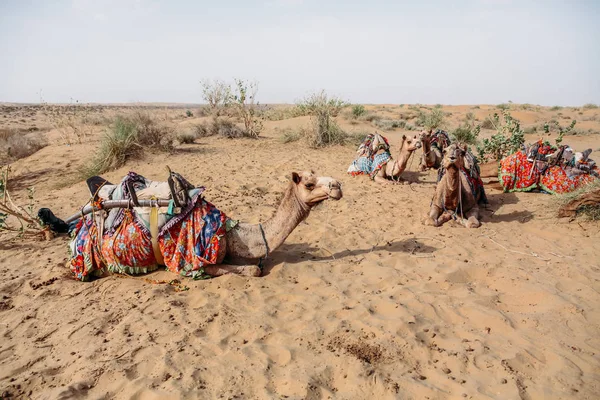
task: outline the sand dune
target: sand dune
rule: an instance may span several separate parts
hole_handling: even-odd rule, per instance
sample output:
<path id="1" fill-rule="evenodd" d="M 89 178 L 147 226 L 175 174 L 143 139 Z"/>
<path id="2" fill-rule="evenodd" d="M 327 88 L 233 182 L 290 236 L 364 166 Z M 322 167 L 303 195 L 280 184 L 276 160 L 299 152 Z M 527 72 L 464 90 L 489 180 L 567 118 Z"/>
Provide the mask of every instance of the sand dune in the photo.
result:
<path id="1" fill-rule="evenodd" d="M 411 163 L 404 177 L 416 181 L 412 185 L 381 187 L 362 177 L 351 178 L 345 173 L 356 149 L 342 146 L 319 151 L 278 141 L 276 128 L 295 127 L 306 122 L 304 118 L 268 123 L 264 139 L 255 140 L 199 139 L 196 144 L 184 145 L 173 155 L 157 154 L 105 174 L 106 179 L 117 182 L 129 169 L 155 180 L 166 179 L 165 164 L 195 183 L 207 186 L 206 197 L 231 217 L 255 223 L 270 217 L 292 171 L 311 169 L 344 182 L 344 199 L 319 206 L 269 258 L 263 278 L 227 276 L 205 281 L 181 280 L 181 286 L 155 282 L 178 278 L 165 270 L 137 278 L 114 276 L 83 284 L 66 277 L 67 238 L 61 237 L 48 242 L 8 241 L 3 236 L 0 249 L 0 389 L 18 398 L 47 399 L 91 398 L 96 399 L 459 399 L 594 399 L 600 397 L 600 265 L 597 251 L 600 231 L 599 223 L 566 221 L 555 218 L 550 195 L 526 193 L 507 194 L 488 188 L 489 207 L 483 211 L 482 228 L 470 231 L 453 222 L 437 228 L 421 225 L 434 191 L 436 172 L 417 173 L 418 159 Z M 56 143 L 13 165 L 15 181 L 24 187 L 35 185 L 39 205 L 50 207 L 63 217 L 71 214 L 88 199 L 84 183 L 77 182 L 75 169 L 84 162 L 97 143 L 95 135 L 89 142 L 69 147 Z M 598 135 L 568 137 L 572 145 L 600 147 Z M 396 147 L 403 132 L 384 133 Z M 22 197 L 25 191 L 14 185 L 15 194 Z M 361 125 L 347 125 L 348 129 L 367 129 Z"/>

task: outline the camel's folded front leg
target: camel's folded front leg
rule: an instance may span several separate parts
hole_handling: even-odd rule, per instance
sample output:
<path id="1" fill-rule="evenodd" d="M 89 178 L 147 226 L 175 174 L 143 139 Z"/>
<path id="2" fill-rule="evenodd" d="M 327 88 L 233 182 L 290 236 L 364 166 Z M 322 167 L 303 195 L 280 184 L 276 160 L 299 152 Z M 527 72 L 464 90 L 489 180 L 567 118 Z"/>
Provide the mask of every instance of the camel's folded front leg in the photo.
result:
<path id="1" fill-rule="evenodd" d="M 439 207 L 435 205 L 432 205 L 428 216 L 423 223 L 426 225 L 438 227 L 451 219 L 451 215 L 447 213 L 443 213 L 443 210 Z"/>
<path id="2" fill-rule="evenodd" d="M 466 218 L 463 222 L 464 226 L 468 228 L 478 228 L 481 224 L 479 220 L 478 221 L 479 215 L 479 209 L 477 205 L 470 210 L 466 213 Z"/>
<path id="3" fill-rule="evenodd" d="M 261 270 L 258 266 L 254 265 L 246 265 L 240 266 L 224 264 L 220 264 L 216 265 L 210 265 L 204 267 L 204 271 L 209 275 L 215 277 L 231 273 L 246 276 L 257 277 L 261 275 Z"/>
<path id="4" fill-rule="evenodd" d="M 374 181 L 381 184 L 396 184 L 396 182 L 392 181 L 380 176 L 375 176 Z"/>

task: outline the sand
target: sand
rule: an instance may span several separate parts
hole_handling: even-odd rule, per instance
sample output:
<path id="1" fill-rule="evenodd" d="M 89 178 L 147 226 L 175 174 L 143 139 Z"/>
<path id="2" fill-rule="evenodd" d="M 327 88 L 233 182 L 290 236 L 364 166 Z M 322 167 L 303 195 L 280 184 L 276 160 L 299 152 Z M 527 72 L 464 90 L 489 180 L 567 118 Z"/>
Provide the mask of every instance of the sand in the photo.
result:
<path id="1" fill-rule="evenodd" d="M 47 242 L 0 240 L 0 389 L 17 398 L 50 399 L 463 399 L 594 399 L 600 397 L 600 259 L 598 255 L 599 223 L 556 219 L 551 196 L 533 193 L 505 194 L 488 186 L 489 207 L 482 211 L 482 228 L 469 230 L 451 221 L 439 229 L 422 225 L 434 190 L 436 170 L 418 174 L 418 160 L 413 161 L 403 176 L 415 183 L 403 186 L 378 186 L 364 177 L 352 178 L 345 173 L 356 149 L 348 146 L 316 151 L 298 143 L 282 144 L 278 139 L 281 129 L 306 123 L 306 117 L 268 123 L 262 140 L 201 138 L 195 144 L 183 145 L 172 155 L 155 154 L 103 175 L 116 182 L 130 169 L 154 180 L 166 179 L 165 165 L 207 188 L 206 198 L 232 217 L 256 224 L 271 215 L 292 171 L 311 169 L 343 181 L 344 199 L 319 206 L 267 260 L 263 278 L 227 276 L 205 281 L 181 280 L 181 286 L 150 282 L 179 278 L 165 270 L 137 278 L 113 276 L 82 284 L 67 277 L 67 238 L 59 237 Z M 93 135 L 82 144 L 66 146 L 56 139 L 51 145 L 13 164 L 13 193 L 22 200 L 26 186 L 35 186 L 37 205 L 49 207 L 62 217 L 70 215 L 88 199 L 85 184 L 76 178 L 76 170 L 96 147 L 101 129 L 95 126 Z M 600 136 L 592 134 L 565 140 L 580 150 L 584 146 L 600 147 Z M 196 121 L 177 116 L 170 122 L 184 130 Z M 404 131 L 384 132 L 396 149 Z M 344 123 L 348 129 L 367 129 L 368 125 Z M 449 110 L 454 113 L 469 111 L 467 106 Z"/>

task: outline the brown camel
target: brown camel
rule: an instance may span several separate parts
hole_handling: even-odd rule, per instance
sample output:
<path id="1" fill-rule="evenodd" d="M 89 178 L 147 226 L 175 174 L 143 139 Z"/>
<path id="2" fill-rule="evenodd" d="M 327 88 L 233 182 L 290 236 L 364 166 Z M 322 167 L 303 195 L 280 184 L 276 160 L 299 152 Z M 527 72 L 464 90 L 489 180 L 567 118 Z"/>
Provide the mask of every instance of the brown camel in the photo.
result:
<path id="1" fill-rule="evenodd" d="M 420 140 L 421 138 L 423 152 L 421 160 L 421 171 L 425 171 L 428 169 L 439 169 L 442 164 L 444 150 L 449 143 L 449 139 L 444 131 L 435 131 L 432 129 L 427 130 L 423 130 L 420 135 Z"/>
<path id="2" fill-rule="evenodd" d="M 318 177 L 312 172 L 303 172 L 299 174 L 294 172 L 290 183 L 284 194 L 279 207 L 271 219 L 262 224 L 251 224 L 241 223 L 227 233 L 224 239 L 226 244 L 221 247 L 221 251 L 218 257 L 218 265 L 204 267 L 205 272 L 212 276 L 218 276 L 229 273 L 234 273 L 251 276 L 260 276 L 261 270 L 255 263 L 267 257 L 269 253 L 281 246 L 289 235 L 301 222 L 307 218 L 310 212 L 315 206 L 328 199 L 338 200 L 342 198 L 341 182 L 329 177 Z"/>
<path id="3" fill-rule="evenodd" d="M 425 219 L 424 224 L 438 227 L 451 219 L 455 218 L 468 228 L 476 228 L 480 226 L 479 217 L 479 209 L 478 205 L 484 196 L 482 183 L 477 193 L 473 193 L 464 164 L 464 159 L 467 149 L 465 145 L 460 145 L 455 143 L 450 145 L 446 150 L 444 158 L 442 162 L 443 171 L 443 175 L 437 184 L 435 194 L 432 200 L 431 208 L 428 217 Z"/>
<path id="4" fill-rule="evenodd" d="M 375 176 L 373 181 L 383 184 L 401 184 L 400 177 L 405 170 L 409 160 L 414 151 L 421 147 L 421 141 L 418 135 L 410 137 L 403 135 L 402 140 L 396 161 L 391 157 Z"/>
<path id="5" fill-rule="evenodd" d="M 80 212 L 64 221 L 59 219 L 48 209 L 41 209 L 38 214 L 43 222 L 57 233 L 70 233 L 73 238 L 71 242 L 71 269 L 76 279 L 85 280 L 92 276 L 99 276 L 110 270 L 140 273 L 151 271 L 158 265 L 167 265 L 169 270 L 188 276 L 194 276 L 194 268 L 201 267 L 209 276 L 218 276 L 229 273 L 234 273 L 249 276 L 260 276 L 262 270 L 258 265 L 282 244 L 299 223 L 306 219 L 313 208 L 327 199 L 338 200 L 342 198 L 341 183 L 330 177 L 317 177 L 313 171 L 291 174 L 291 180 L 273 217 L 264 223 L 255 225 L 228 220 L 226 224 L 230 229 L 220 229 L 221 214 L 214 206 L 200 198 L 192 203 L 194 208 L 183 219 L 161 232 L 158 220 L 166 227 L 165 214 L 168 205 L 176 201 L 181 192 L 168 189 L 172 182 L 152 182 L 132 172 L 126 177 L 121 185 L 113 185 L 100 177 L 90 178 L 88 185 L 93 185 L 103 205 L 88 205 Z M 104 230 L 104 222 L 111 218 L 109 213 L 123 211 L 122 218 L 113 229 L 114 234 Z M 216 252 L 205 257 L 198 243 L 212 243 L 218 241 Z M 149 213 L 150 224 L 149 232 L 142 231 L 137 218 Z M 191 193 L 199 191 L 182 178 L 178 186 Z M 119 193 L 126 185 L 130 197 L 122 199 Z M 211 231 L 211 236 L 200 238 L 205 227 Z M 140 187 L 128 186 L 133 180 L 127 181 L 133 176 Z M 199 214 L 206 216 L 211 220 L 197 220 Z M 204 258 L 204 264 L 190 264 L 198 261 Z M 175 240 L 165 241 L 172 233 Z M 93 215 L 81 219 L 81 214 L 89 214 Z M 219 228 L 223 233 L 216 237 Z M 200 231 L 195 227 L 198 222 Z"/>

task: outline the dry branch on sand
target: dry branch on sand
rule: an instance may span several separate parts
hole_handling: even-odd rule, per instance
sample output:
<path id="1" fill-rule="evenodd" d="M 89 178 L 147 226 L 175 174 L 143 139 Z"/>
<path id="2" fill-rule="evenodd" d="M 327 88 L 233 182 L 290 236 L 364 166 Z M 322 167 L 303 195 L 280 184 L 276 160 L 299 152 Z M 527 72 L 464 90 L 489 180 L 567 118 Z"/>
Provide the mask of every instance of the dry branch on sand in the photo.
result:
<path id="1" fill-rule="evenodd" d="M 33 199 L 34 192 L 33 188 L 28 188 L 28 195 L 29 203 L 26 208 L 18 205 L 13 201 L 8 191 L 8 179 L 10 171 L 10 166 L 6 166 L 2 172 L 0 179 L 0 232 L 16 233 L 18 237 L 33 237 L 51 239 L 51 232 L 43 226 L 37 218 L 33 216 L 33 211 L 34 203 Z"/>

